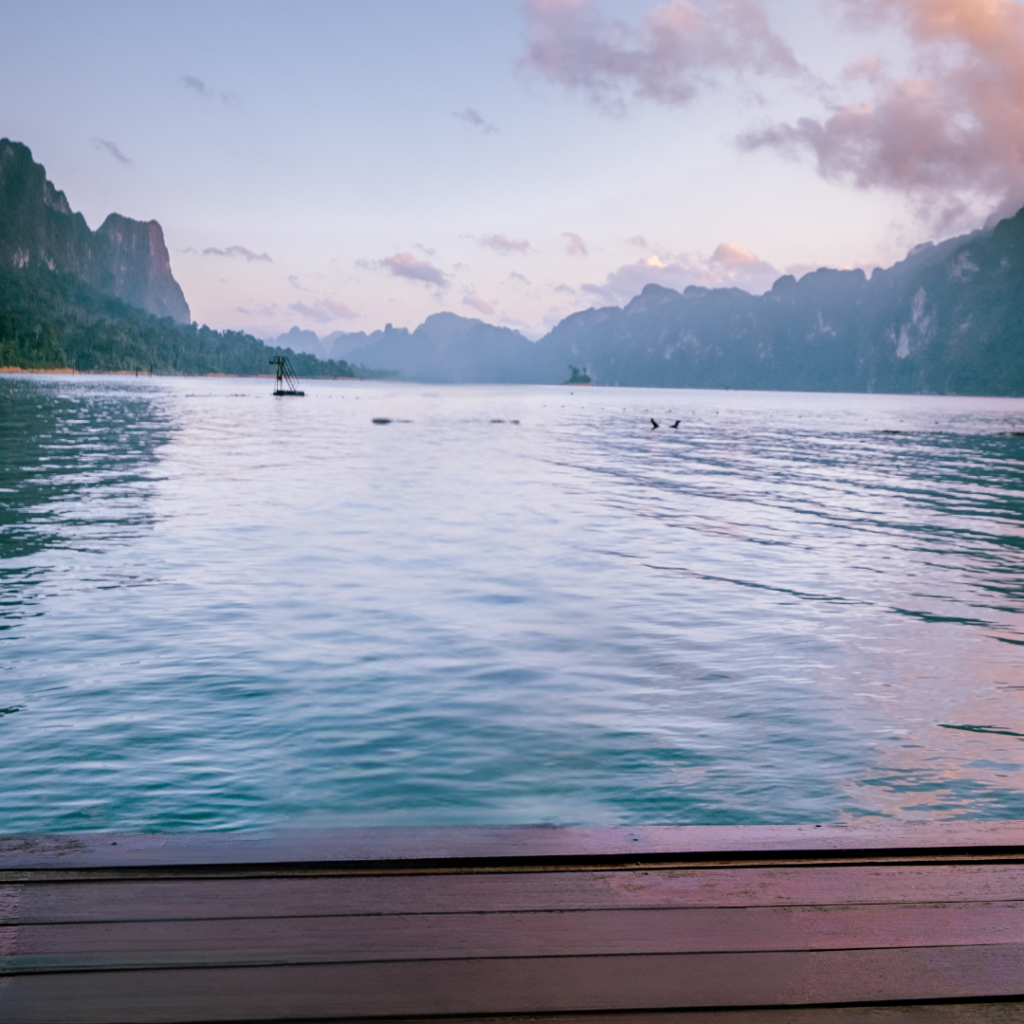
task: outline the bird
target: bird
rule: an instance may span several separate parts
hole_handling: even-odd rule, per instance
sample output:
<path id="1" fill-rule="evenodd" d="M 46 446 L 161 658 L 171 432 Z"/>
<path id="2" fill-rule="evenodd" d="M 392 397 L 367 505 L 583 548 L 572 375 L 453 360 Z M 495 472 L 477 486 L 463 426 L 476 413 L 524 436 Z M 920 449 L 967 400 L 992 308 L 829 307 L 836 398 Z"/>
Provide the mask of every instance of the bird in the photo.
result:
<path id="1" fill-rule="evenodd" d="M 679 426 L 681 421 L 677 419 L 671 426 L 672 429 L 678 429 Z"/>
<path id="2" fill-rule="evenodd" d="M 653 429 L 657 429 L 659 428 L 659 424 L 653 417 L 649 420 L 652 424 L 652 431 Z"/>

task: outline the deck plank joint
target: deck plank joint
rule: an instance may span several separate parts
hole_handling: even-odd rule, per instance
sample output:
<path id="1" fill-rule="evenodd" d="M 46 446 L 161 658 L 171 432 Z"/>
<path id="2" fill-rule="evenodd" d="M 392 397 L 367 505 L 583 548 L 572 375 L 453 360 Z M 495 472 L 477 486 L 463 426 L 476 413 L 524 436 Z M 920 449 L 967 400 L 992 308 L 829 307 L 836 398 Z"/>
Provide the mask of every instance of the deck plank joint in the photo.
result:
<path id="1" fill-rule="evenodd" d="M 373 829 L 254 837 L 102 835 L 0 837 L 0 1024 L 211 1024 L 216 1021 L 526 1022 L 665 1024 L 817 1024 L 931 1020 L 948 1023 L 1024 1021 L 1024 822 L 977 822 L 916 825 L 697 827 L 625 829 Z"/>

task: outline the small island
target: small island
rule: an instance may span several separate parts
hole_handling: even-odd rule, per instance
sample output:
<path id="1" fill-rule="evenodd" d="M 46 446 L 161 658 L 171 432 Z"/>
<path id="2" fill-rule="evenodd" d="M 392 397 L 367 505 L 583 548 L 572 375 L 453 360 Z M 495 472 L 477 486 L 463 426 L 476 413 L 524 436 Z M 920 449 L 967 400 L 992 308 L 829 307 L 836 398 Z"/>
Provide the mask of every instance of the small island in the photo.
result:
<path id="1" fill-rule="evenodd" d="M 563 384 L 570 385 L 588 385 L 592 384 L 591 378 L 587 373 L 585 367 L 582 371 L 577 367 L 570 364 L 569 366 L 571 373 L 570 378 Z"/>

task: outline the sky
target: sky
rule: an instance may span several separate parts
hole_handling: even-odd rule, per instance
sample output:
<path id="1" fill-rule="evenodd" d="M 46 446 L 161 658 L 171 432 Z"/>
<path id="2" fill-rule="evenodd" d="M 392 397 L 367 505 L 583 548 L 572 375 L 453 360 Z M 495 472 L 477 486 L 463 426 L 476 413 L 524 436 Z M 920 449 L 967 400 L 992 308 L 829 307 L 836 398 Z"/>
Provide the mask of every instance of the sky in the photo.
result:
<path id="1" fill-rule="evenodd" d="M 919 243 L 973 230 L 1024 205 L 1024 6 L 1014 0 L 336 0 L 180 2 L 5 0 L 0 7 L 0 135 L 24 143 L 93 229 L 112 211 L 162 224 L 174 269 L 196 321 L 271 338 L 295 325 L 318 333 L 415 326 L 444 309 L 540 337 L 566 315 L 594 306 L 624 305 L 647 284 L 735 286 L 760 294 L 783 272 L 800 276 L 818 267 L 889 266 Z"/>

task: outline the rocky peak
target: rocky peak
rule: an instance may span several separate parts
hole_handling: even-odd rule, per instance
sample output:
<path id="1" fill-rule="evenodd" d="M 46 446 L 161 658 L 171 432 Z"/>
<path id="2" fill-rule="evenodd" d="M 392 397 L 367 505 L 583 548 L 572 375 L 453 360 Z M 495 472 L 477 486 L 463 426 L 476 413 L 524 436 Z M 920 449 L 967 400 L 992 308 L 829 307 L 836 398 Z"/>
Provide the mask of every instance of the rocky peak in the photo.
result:
<path id="1" fill-rule="evenodd" d="M 189 323 L 190 311 L 180 287 L 174 279 L 171 271 L 169 255 L 160 224 L 154 220 L 145 223 L 127 218 L 115 213 L 108 216 L 96 233 L 96 237 L 105 243 L 109 270 L 113 276 L 111 292 L 130 304 L 162 317 L 168 316 L 180 322 Z"/>
<path id="2" fill-rule="evenodd" d="M 190 322 L 190 311 L 184 296 L 171 271 L 169 254 L 158 221 L 144 223 L 112 213 L 96 232 L 91 232 L 82 215 L 72 211 L 66 196 L 47 179 L 44 167 L 33 160 L 30 149 L 22 144 L 0 138 L 0 265 L 20 267 L 39 266 L 80 277 L 96 288 L 159 317 L 170 317 L 182 323 Z"/>
<path id="3" fill-rule="evenodd" d="M 44 178 L 43 191 L 43 201 L 45 205 L 61 214 L 71 216 L 72 211 L 64 193 L 56 188 L 49 180 Z"/>

